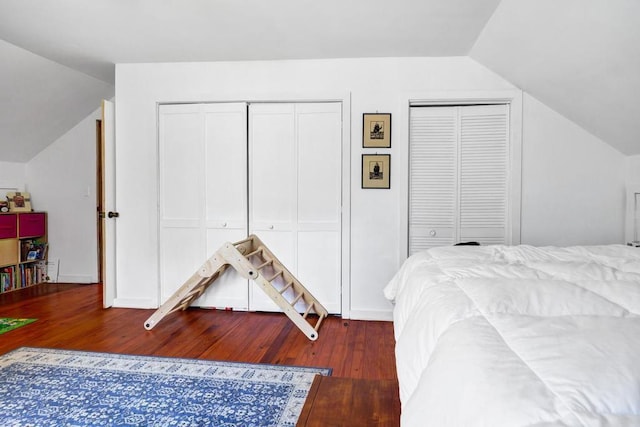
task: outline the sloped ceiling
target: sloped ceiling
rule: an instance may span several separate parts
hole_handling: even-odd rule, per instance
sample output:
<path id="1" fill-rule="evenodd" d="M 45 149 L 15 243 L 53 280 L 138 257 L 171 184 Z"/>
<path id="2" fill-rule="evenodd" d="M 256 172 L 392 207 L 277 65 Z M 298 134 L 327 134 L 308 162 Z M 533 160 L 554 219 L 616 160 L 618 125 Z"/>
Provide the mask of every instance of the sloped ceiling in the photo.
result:
<path id="1" fill-rule="evenodd" d="M 490 19 L 470 52 L 469 56 L 491 69 L 585 129 L 625 154 L 640 154 L 640 20 L 640 0 L 537 0 L 533 1 L 503 0 Z"/>
<path id="2" fill-rule="evenodd" d="M 43 149 L 65 133 L 98 107 L 100 99 L 113 97 L 113 86 L 109 84 L 0 40 L 0 56 L 2 65 L 0 65 L 0 161 L 25 162 L 31 159 Z"/>
<path id="3" fill-rule="evenodd" d="M 2 0 L 0 10 L 0 160 L 25 162 L 94 110 L 101 99 L 113 96 L 115 63 L 407 56 L 452 56 L 469 55 L 626 154 L 640 154 L 639 110 L 632 102 L 640 83 L 640 39 L 637 28 L 640 17 L 637 0 L 405 0 L 391 2 L 384 0 L 270 0 L 176 0 L 159 2 L 152 0 Z"/>

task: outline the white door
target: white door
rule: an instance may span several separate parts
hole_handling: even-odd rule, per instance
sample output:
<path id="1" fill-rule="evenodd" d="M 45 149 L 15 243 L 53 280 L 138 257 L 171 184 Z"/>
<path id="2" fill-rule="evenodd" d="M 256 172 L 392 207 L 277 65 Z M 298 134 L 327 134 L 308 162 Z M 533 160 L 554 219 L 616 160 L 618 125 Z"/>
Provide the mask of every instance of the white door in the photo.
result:
<path id="1" fill-rule="evenodd" d="M 163 105 L 159 107 L 160 233 L 160 258 L 161 302 L 166 301 L 224 242 L 240 240 L 247 234 L 246 179 L 246 103 L 225 104 L 199 104 Z M 207 307 L 232 307 L 239 309 L 247 309 L 247 282 L 229 268 L 193 305 Z"/>
<path id="2" fill-rule="evenodd" d="M 409 249 L 409 255 L 434 246 L 450 245 L 459 242 L 476 241 L 482 244 L 509 243 L 507 229 L 509 222 L 508 216 L 509 152 L 509 109 L 507 105 L 486 105 L 482 106 L 412 107 L 410 113 Z"/>
<path id="3" fill-rule="evenodd" d="M 476 241 L 483 244 L 511 244 L 507 239 L 508 214 L 509 152 L 509 109 L 507 105 L 459 106 L 460 133 L 459 150 L 459 242 Z"/>
<path id="4" fill-rule="evenodd" d="M 206 258 L 211 257 L 225 242 L 234 242 L 244 239 L 247 235 L 247 107 L 244 102 L 232 104 L 203 104 L 205 151 L 205 192 L 204 190 L 206 241 Z M 248 309 L 248 283 L 231 267 L 211 286 L 205 294 L 195 301 L 194 305 L 205 306 L 228 307 L 244 310 Z"/>
<path id="5" fill-rule="evenodd" d="M 258 235 L 279 259 L 325 307 L 331 313 L 341 313 L 341 214 L 342 116 L 340 103 L 300 103 L 296 104 L 250 104 L 249 113 L 249 232 Z M 279 311 L 278 307 L 256 286 L 250 286 L 249 309 L 261 311 Z"/>
<path id="6" fill-rule="evenodd" d="M 115 236 L 116 222 L 116 218 L 113 213 L 117 212 L 115 206 L 115 108 L 113 103 L 105 100 L 102 100 L 102 123 L 101 128 L 102 132 L 103 162 L 103 210 L 108 214 L 100 220 L 103 222 L 102 229 L 103 235 L 102 239 L 104 243 L 104 252 L 102 261 L 103 265 L 103 272 L 102 276 L 103 284 L 103 306 L 106 308 L 112 306 L 115 298 L 116 282 L 116 241 Z"/>
<path id="7" fill-rule="evenodd" d="M 428 107 L 426 108 L 412 108 L 410 113 L 409 218 L 409 255 L 433 246 L 449 245 L 455 241 L 456 236 L 457 191 L 458 179 L 457 156 L 458 130 L 457 107 Z"/>

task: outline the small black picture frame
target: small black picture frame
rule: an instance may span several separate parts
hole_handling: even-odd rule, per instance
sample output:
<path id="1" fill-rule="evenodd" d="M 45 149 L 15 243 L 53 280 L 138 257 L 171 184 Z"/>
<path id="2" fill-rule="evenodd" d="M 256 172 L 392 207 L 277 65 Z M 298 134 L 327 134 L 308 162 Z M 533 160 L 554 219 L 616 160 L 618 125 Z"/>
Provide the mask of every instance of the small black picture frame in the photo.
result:
<path id="1" fill-rule="evenodd" d="M 363 148 L 391 148 L 391 113 L 363 113 Z"/>
<path id="2" fill-rule="evenodd" d="M 375 154 L 362 154 L 362 189 L 390 189 L 391 154 Z"/>

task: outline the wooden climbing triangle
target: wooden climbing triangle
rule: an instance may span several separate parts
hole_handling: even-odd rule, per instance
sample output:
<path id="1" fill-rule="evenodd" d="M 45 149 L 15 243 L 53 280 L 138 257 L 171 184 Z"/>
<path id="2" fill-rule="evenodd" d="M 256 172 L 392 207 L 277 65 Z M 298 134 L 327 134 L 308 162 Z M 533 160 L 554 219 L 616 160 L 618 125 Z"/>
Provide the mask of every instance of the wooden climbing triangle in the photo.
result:
<path id="1" fill-rule="evenodd" d="M 320 303 L 284 266 L 257 236 L 251 234 L 248 238 L 235 243 L 226 243 L 208 260 L 163 304 L 145 321 L 144 326 L 147 330 L 151 329 L 167 315 L 178 310 L 184 310 L 195 300 L 230 266 L 234 268 L 243 277 L 254 281 L 283 311 L 296 326 L 311 340 L 317 340 L 320 326 L 323 320 L 328 316 L 328 312 Z M 310 314 L 317 314 L 317 320 L 312 325 Z"/>

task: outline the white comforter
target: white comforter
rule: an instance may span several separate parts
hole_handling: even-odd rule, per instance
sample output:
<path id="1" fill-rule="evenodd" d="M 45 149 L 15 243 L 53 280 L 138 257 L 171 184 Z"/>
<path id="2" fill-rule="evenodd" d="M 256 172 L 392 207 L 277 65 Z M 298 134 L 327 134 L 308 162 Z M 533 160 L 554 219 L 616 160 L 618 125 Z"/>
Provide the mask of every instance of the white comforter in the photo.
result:
<path id="1" fill-rule="evenodd" d="M 620 245 L 560 248 L 522 246 L 464 246 L 435 248 L 409 258 L 385 289 L 386 297 L 395 302 L 394 319 L 397 370 L 400 386 L 403 426 L 640 426 L 640 249 Z"/>

